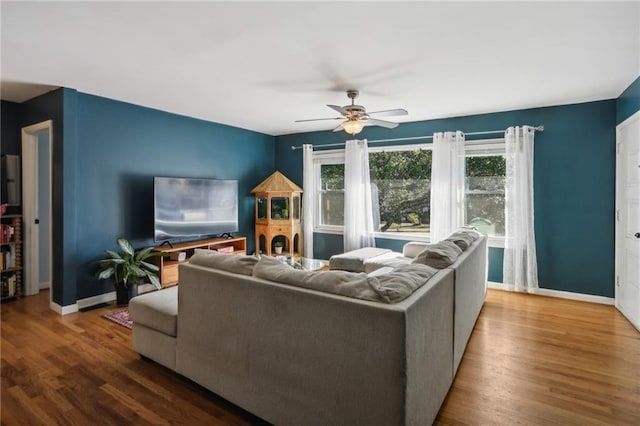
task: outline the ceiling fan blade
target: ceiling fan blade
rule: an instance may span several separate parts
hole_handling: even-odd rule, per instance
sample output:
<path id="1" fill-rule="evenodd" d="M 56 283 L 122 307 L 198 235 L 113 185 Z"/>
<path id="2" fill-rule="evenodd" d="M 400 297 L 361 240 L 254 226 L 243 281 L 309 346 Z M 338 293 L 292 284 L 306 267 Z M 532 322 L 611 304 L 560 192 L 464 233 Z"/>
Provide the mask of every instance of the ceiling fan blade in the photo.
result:
<path id="1" fill-rule="evenodd" d="M 343 115 L 347 115 L 347 112 L 343 107 L 335 105 L 327 105 L 327 107 L 328 107 Z"/>
<path id="2" fill-rule="evenodd" d="M 394 128 L 396 127 L 400 124 L 388 121 L 371 118 L 370 118 L 366 121 L 366 125 L 369 126 L 374 125 L 383 127 L 388 128 Z"/>
<path id="3" fill-rule="evenodd" d="M 333 128 L 333 132 L 343 131 L 341 130 L 343 130 L 342 123 L 334 129 Z"/>
<path id="4" fill-rule="evenodd" d="M 406 115 L 409 113 L 404 109 L 394 109 L 390 110 L 385 110 L 366 113 L 368 115 L 373 118 L 384 117 L 397 116 Z"/>
<path id="5" fill-rule="evenodd" d="M 342 117 L 338 117 L 334 118 L 325 118 L 315 119 L 311 119 L 295 120 L 295 122 L 307 122 L 316 121 L 335 120 L 340 120 L 345 119 Z"/>

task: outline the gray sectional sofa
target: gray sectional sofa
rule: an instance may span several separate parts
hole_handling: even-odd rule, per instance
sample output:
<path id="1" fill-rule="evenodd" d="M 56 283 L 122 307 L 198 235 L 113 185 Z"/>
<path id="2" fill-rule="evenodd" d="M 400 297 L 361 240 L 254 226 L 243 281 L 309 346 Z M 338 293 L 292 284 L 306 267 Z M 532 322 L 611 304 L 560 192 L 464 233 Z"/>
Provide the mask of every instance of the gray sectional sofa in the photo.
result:
<path id="1" fill-rule="evenodd" d="M 456 239 L 457 232 L 448 238 L 451 242 L 457 242 L 465 250 L 453 251 L 453 257 L 443 260 L 443 256 L 434 257 L 433 265 L 453 270 L 455 287 L 454 299 L 454 376 L 459 366 L 465 349 L 485 299 L 487 284 L 487 263 L 488 249 L 486 236 L 482 236 L 473 241 L 465 239 L 464 243 Z M 374 274 L 378 271 L 394 268 L 413 262 L 430 244 L 422 242 L 409 242 L 403 248 L 402 254 L 387 249 L 367 248 L 353 251 L 334 256 L 330 260 L 331 269 L 337 269 Z"/>
<path id="2" fill-rule="evenodd" d="M 314 272 L 287 270 L 288 266 L 273 264 L 274 260 L 230 255 L 198 253 L 191 262 L 180 266 L 180 285 L 138 296 L 129 303 L 135 350 L 207 388 L 224 398 L 272 423 L 280 425 L 425 425 L 433 422 L 451 384 L 484 299 L 486 288 L 486 237 L 480 237 L 463 252 L 451 266 L 439 270 L 419 265 L 396 266 L 389 274 L 380 269 L 371 274 L 340 271 Z"/>

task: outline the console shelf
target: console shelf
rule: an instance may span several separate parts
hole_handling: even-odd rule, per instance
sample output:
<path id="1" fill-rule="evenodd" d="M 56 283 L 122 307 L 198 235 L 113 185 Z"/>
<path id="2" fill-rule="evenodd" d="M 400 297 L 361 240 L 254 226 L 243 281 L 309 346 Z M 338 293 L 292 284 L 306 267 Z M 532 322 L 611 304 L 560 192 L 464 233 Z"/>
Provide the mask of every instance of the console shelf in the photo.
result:
<path id="1" fill-rule="evenodd" d="M 216 238 L 179 243 L 175 244 L 171 247 L 166 245 L 155 247 L 153 251 L 169 253 L 169 256 L 152 258 L 154 262 L 160 269 L 158 274 L 161 283 L 163 287 L 178 284 L 179 279 L 178 272 L 178 267 L 180 263 L 188 262 L 195 252 L 196 249 L 205 249 L 242 255 L 246 254 L 246 237 L 233 237 L 231 238 Z M 181 261 L 171 258 L 173 256 L 177 257 L 180 252 L 185 252 L 185 260 Z"/>

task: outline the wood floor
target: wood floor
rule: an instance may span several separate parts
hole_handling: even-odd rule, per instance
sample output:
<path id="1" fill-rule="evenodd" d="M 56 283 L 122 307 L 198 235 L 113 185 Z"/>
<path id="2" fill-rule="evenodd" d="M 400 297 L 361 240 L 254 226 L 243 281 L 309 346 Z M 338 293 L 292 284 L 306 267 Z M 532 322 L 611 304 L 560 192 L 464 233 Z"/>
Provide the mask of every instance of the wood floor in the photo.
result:
<path id="1" fill-rule="evenodd" d="M 490 290 L 453 385 L 436 421 L 439 425 L 640 425 L 640 334 L 611 306 Z M 1 425 L 71 424 L 76 425 L 150 425 L 173 424 L 196 425 L 236 425 L 259 424 L 260 420 L 211 393 L 156 364 L 141 359 L 131 348 L 130 330 L 100 317 L 116 308 L 112 306 L 60 317 L 48 309 L 48 292 L 3 304 L 1 308 Z"/>
<path id="2" fill-rule="evenodd" d="M 452 387 L 440 412 L 437 424 L 445 425 L 640 425 L 640 333 L 612 306 L 493 290 L 489 290 L 488 295 Z"/>

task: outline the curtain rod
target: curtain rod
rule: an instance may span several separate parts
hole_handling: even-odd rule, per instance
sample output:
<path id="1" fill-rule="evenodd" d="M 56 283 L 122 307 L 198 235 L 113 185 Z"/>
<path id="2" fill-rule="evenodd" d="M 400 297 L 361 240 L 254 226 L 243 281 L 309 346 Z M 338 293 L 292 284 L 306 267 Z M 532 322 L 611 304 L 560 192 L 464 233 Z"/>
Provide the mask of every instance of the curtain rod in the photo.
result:
<path id="1" fill-rule="evenodd" d="M 422 136 L 402 138 L 381 139 L 377 140 L 368 140 L 367 144 L 376 143 L 406 141 L 426 139 L 432 139 L 434 135 L 428 135 L 426 136 Z M 483 135 L 499 133 L 503 133 L 507 130 L 505 129 L 502 130 L 484 131 L 466 133 L 464 132 L 465 136 L 478 135 Z M 346 144 L 342 142 L 343 143 L 335 143 L 319 145 L 315 145 L 314 148 L 326 147 L 343 146 Z M 540 125 L 536 127 L 532 127 L 534 131 L 543 132 L 544 130 L 544 126 Z M 291 146 L 291 150 L 302 149 L 302 146 Z"/>

